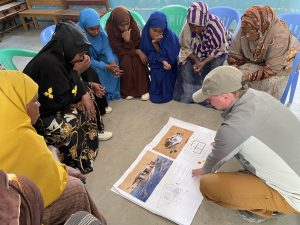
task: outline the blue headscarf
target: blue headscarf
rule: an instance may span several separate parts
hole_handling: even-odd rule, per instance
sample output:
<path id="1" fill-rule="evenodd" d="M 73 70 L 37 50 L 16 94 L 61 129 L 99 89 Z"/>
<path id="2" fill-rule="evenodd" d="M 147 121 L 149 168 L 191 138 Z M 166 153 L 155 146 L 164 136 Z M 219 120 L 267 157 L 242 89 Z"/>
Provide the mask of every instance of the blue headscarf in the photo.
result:
<path id="1" fill-rule="evenodd" d="M 81 28 L 86 29 L 92 27 L 94 27 L 100 25 L 100 17 L 96 10 L 95 10 L 91 8 L 87 8 L 80 11 L 78 26 L 79 25 Z"/>
<path id="2" fill-rule="evenodd" d="M 178 38 L 174 32 L 169 28 L 167 22 L 167 18 L 165 14 L 159 11 L 156 11 L 152 13 L 144 27 L 142 31 L 141 46 L 142 51 L 147 55 L 151 52 L 155 51 L 154 47 L 153 46 L 152 41 L 149 30 L 151 28 L 159 28 L 163 29 L 163 37 L 159 43 L 160 51 L 161 56 L 167 59 L 167 60 L 170 64 L 174 64 L 177 60 L 178 55 L 180 48 Z"/>
<path id="3" fill-rule="evenodd" d="M 100 17 L 96 10 L 95 10 L 91 8 L 87 8 L 85 9 L 80 11 L 79 20 L 80 21 L 76 24 L 80 27 L 85 31 L 88 39 L 91 43 L 93 47 L 99 45 L 99 41 L 101 44 L 102 40 L 102 36 L 105 35 L 106 35 L 102 27 L 101 28 Z M 100 31 L 98 35 L 96 36 L 95 37 L 90 35 L 86 30 L 86 29 L 97 26 L 99 25 L 100 27 Z"/>
<path id="4" fill-rule="evenodd" d="M 80 12 L 79 20 L 80 21 L 76 24 L 84 30 L 89 41 L 92 45 L 90 48 L 90 52 L 91 56 L 98 60 L 99 55 L 106 55 L 107 59 L 109 63 L 115 60 L 109 43 L 108 38 L 104 30 L 101 26 L 100 19 L 100 17 L 96 10 L 95 10 L 91 8 L 86 8 Z M 100 30 L 97 36 L 93 36 L 88 33 L 86 29 L 93 27 L 100 25 Z M 100 66 L 102 65 L 104 68 L 106 63 L 102 62 Z"/>

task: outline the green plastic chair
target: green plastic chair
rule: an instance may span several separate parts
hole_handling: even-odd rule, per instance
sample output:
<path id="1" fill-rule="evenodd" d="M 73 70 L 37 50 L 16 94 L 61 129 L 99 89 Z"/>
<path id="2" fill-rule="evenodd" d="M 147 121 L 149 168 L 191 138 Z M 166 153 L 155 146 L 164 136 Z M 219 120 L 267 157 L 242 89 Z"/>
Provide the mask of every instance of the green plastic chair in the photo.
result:
<path id="1" fill-rule="evenodd" d="M 14 63 L 13 62 L 13 57 L 17 56 L 28 57 L 32 57 L 36 56 L 37 52 L 24 49 L 16 48 L 3 48 L 5 49 L 0 49 L 0 64 L 4 66 L 6 70 L 18 70 Z"/>
<path id="2" fill-rule="evenodd" d="M 144 19 L 143 18 L 140 14 L 133 10 L 129 10 L 130 13 L 137 23 L 139 27 L 140 30 L 144 27 L 145 23 Z M 111 13 L 112 12 L 108 12 L 104 14 L 101 18 L 101 25 L 104 30 L 105 28 L 105 26 L 108 19 Z"/>
<path id="3" fill-rule="evenodd" d="M 166 13 L 168 25 L 173 32 L 178 36 L 179 36 L 186 21 L 188 10 L 188 8 L 184 6 L 180 5 L 169 5 L 159 9 L 159 11 L 163 12 L 165 15 Z"/>

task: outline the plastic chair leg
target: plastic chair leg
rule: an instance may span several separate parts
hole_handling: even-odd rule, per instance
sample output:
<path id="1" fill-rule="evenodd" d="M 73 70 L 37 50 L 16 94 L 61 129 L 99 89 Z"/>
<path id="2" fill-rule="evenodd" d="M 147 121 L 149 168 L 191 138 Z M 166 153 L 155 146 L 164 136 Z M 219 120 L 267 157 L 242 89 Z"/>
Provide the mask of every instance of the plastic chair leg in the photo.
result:
<path id="1" fill-rule="evenodd" d="M 293 101 L 294 96 L 298 81 L 299 72 L 295 72 L 294 77 L 293 75 L 293 79 L 291 83 L 291 89 L 289 99 L 289 103 L 290 105 Z"/>
<path id="2" fill-rule="evenodd" d="M 293 78 L 294 73 L 291 73 L 288 80 L 287 84 L 283 93 L 280 101 L 281 101 L 282 104 L 285 104 L 286 99 L 289 92 L 290 91 Z"/>

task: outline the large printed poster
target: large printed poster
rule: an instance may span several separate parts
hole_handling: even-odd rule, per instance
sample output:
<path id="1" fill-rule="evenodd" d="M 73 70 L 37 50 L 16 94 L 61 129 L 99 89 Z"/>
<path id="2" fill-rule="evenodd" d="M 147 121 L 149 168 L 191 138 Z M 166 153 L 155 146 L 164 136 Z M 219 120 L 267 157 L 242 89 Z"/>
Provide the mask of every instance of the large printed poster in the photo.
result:
<path id="1" fill-rule="evenodd" d="M 168 122 L 156 136 L 143 150 L 134 162 L 117 182 L 112 186 L 112 191 L 156 214 L 166 218 L 178 224 L 186 225 L 190 225 L 203 199 L 199 189 L 199 177 L 192 177 L 192 169 L 200 167 L 204 162 L 207 156 L 211 151 L 215 133 L 214 131 L 192 124 L 172 118 L 170 118 Z"/>

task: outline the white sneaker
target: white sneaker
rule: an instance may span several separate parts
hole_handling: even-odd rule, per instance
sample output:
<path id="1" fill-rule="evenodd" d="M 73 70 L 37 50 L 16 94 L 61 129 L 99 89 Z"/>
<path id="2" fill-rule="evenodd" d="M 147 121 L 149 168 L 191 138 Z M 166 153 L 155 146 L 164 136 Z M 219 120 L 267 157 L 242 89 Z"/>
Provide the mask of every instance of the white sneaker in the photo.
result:
<path id="1" fill-rule="evenodd" d="M 107 114 L 108 114 L 112 112 L 112 108 L 108 106 L 108 107 L 105 108 L 106 115 Z"/>
<path id="2" fill-rule="evenodd" d="M 141 96 L 141 100 L 144 101 L 145 101 L 149 100 L 150 96 L 149 97 L 149 93 L 145 93 L 147 94 L 144 94 Z"/>
<path id="3" fill-rule="evenodd" d="M 134 98 L 133 96 L 128 96 L 124 99 L 129 100 L 130 100 Z"/>
<path id="4" fill-rule="evenodd" d="M 98 140 L 103 141 L 107 140 L 111 138 L 112 138 L 113 134 L 113 133 L 109 131 L 105 131 L 102 133 L 98 133 Z"/>

